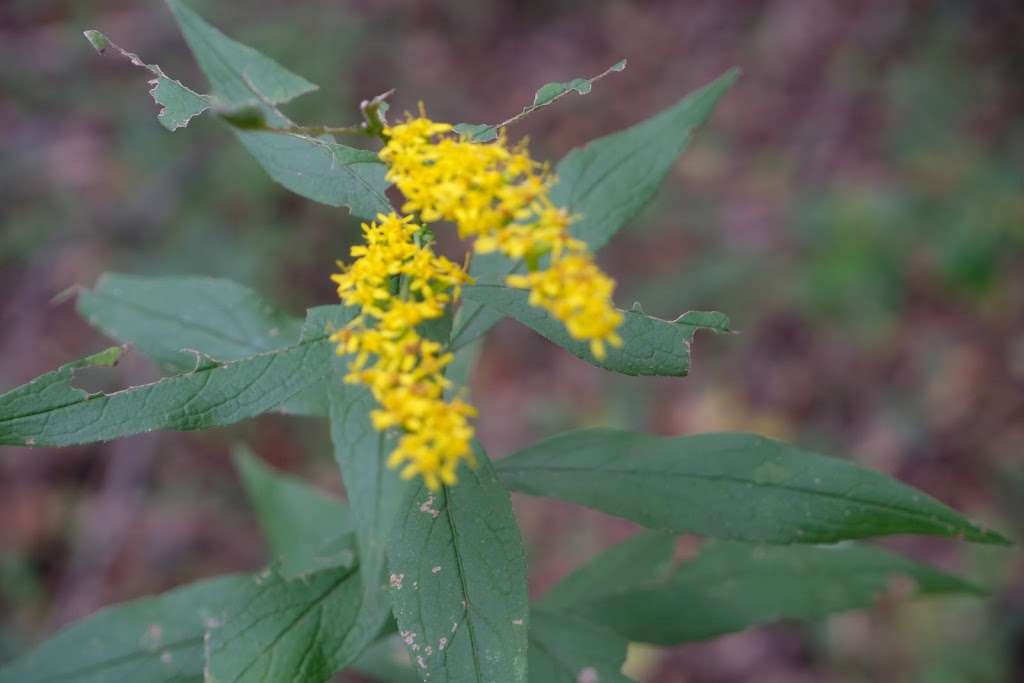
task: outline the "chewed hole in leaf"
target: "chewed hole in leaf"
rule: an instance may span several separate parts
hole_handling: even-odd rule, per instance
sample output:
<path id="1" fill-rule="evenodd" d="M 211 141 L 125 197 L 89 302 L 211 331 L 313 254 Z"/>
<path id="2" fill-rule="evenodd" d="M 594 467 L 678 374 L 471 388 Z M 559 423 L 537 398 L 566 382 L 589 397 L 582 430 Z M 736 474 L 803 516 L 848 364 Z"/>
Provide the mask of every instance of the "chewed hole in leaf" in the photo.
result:
<path id="1" fill-rule="evenodd" d="M 145 384 L 160 378 L 153 363 L 141 354 L 134 351 L 130 345 L 115 348 L 119 353 L 110 363 L 97 363 L 76 368 L 72 372 L 70 383 L 71 387 L 84 392 L 90 396 L 98 394 L 110 394 L 130 387 L 125 378 L 131 378 L 130 384 Z"/>

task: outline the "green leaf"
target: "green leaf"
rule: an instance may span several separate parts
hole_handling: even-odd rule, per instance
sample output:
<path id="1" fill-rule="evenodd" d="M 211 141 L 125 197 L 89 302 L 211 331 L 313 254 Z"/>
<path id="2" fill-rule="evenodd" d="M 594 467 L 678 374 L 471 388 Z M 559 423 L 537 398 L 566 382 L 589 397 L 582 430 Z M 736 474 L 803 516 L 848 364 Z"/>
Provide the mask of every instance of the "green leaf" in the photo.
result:
<path id="1" fill-rule="evenodd" d="M 386 466 L 386 460 L 394 445 L 394 435 L 374 430 L 368 414 L 376 407 L 373 397 L 365 387 L 343 383 L 342 378 L 346 372 L 344 359 L 335 359 L 332 379 L 327 388 L 335 457 L 340 468 L 355 524 L 361 565 L 368 600 L 391 604 L 386 592 L 386 579 L 388 538 L 410 485 Z"/>
<path id="2" fill-rule="evenodd" d="M 370 645 L 353 664 L 350 668 L 375 680 L 388 683 L 420 683 L 420 677 L 413 669 L 404 645 L 399 636 L 393 635 L 381 639 Z"/>
<path id="3" fill-rule="evenodd" d="M 686 376 L 690 363 L 690 345 L 695 334 L 700 328 L 722 333 L 729 331 L 729 320 L 724 314 L 713 312 L 687 312 L 672 322 L 645 315 L 637 309 L 622 312 L 624 319 L 618 331 L 625 344 L 620 348 L 608 347 L 606 357 L 598 360 L 590 352 L 589 343 L 572 338 L 561 321 L 556 320 L 545 311 L 529 304 L 527 291 L 509 287 L 489 285 L 474 285 L 463 288 L 463 297 L 468 301 L 484 304 L 505 315 L 512 317 L 576 356 L 600 368 L 629 375 Z"/>
<path id="4" fill-rule="evenodd" d="M 206 96 L 195 92 L 178 81 L 167 76 L 158 65 L 144 63 L 139 56 L 120 47 L 99 31 L 89 30 L 83 32 L 86 38 L 97 51 L 102 54 L 108 49 L 112 48 L 136 66 L 149 70 L 156 77 L 149 82 L 153 86 L 149 93 L 162 108 L 158 114 L 158 119 L 163 126 L 172 132 L 188 125 L 191 119 L 210 108 L 210 101 Z"/>
<path id="5" fill-rule="evenodd" d="M 229 280 L 204 277 L 153 277 L 106 273 L 99 278 L 94 288 L 80 290 L 76 305 L 78 312 L 92 325 L 120 343 L 131 344 L 164 368 L 180 372 L 195 368 L 197 352 L 220 361 L 236 361 L 250 356 L 293 346 L 299 341 L 303 321 L 286 314 L 267 302 L 252 290 Z M 282 409 L 294 414 L 326 415 L 325 386 L 318 384 L 289 401 Z"/>
<path id="6" fill-rule="evenodd" d="M 455 316 L 449 342 L 452 349 L 457 351 L 484 335 L 491 327 L 505 316 L 495 308 L 463 298 Z M 513 262 L 498 253 L 474 255 L 471 261 L 469 273 L 477 287 L 492 286 L 503 286 L 507 276 L 523 268 L 522 261 Z"/>
<path id="7" fill-rule="evenodd" d="M 507 493 L 502 488 L 484 451 L 476 446 L 477 468 L 461 467 L 458 484 L 432 494 L 420 481 L 410 490 L 391 538 L 389 552 L 391 593 L 399 628 L 412 660 L 425 679 L 428 674 L 431 681 L 485 681 L 498 683 L 526 681 L 528 615 L 525 560 L 520 536 Z"/>
<path id="8" fill-rule="evenodd" d="M 179 0 L 166 0 L 189 47 L 210 83 L 213 93 L 224 102 L 235 105 L 256 101 L 258 92 L 266 101 L 275 104 L 282 104 L 302 95 L 317 90 L 318 86 L 285 68 L 257 51 L 230 38 L 204 20 Z"/>
<path id="9" fill-rule="evenodd" d="M 564 578 L 542 597 L 538 605 L 547 610 L 563 610 L 607 595 L 630 590 L 645 584 L 664 580 L 672 573 L 675 542 L 672 535 L 659 532 L 646 532 L 638 534 L 606 551 Z"/>
<path id="10" fill-rule="evenodd" d="M 93 615 L 69 626 L 31 651 L 0 669 L 0 683 L 50 683 L 54 681 L 69 683 L 108 683 L 112 681 L 130 681 L 142 683 L 201 683 L 203 679 L 203 638 L 207 627 L 223 621 L 223 612 L 232 595 L 250 580 L 242 576 L 225 576 L 183 587 L 155 597 L 144 598 L 105 608 Z"/>
<path id="11" fill-rule="evenodd" d="M 565 82 L 552 82 L 544 85 L 536 91 L 533 103 L 523 108 L 521 112 L 499 125 L 459 123 L 454 126 L 454 131 L 469 138 L 475 142 L 484 143 L 497 139 L 499 128 L 517 121 L 538 109 L 548 105 L 567 94 L 574 91 L 581 95 L 591 92 L 593 84 L 610 73 L 623 71 L 627 64 L 627 60 L 623 59 L 610 67 L 602 73 L 592 78 L 575 78 Z"/>
<path id="12" fill-rule="evenodd" d="M 158 120 L 164 127 L 172 132 L 188 125 L 192 118 L 206 111 L 210 106 L 206 97 L 195 92 L 183 85 L 180 81 L 165 77 L 159 77 L 151 82 L 152 86 L 150 93 L 156 103 L 162 107 L 158 114 Z"/>
<path id="13" fill-rule="evenodd" d="M 628 643 L 623 637 L 606 627 L 573 615 L 551 612 L 541 609 L 532 609 L 530 616 L 529 649 L 529 680 L 533 683 L 578 683 L 582 681 L 609 683 L 625 683 L 631 680 L 620 672 L 625 660 Z"/>
<path id="14" fill-rule="evenodd" d="M 531 111 L 546 105 L 570 92 L 574 91 L 581 95 L 590 94 L 594 82 L 611 73 L 624 71 L 628 60 L 622 59 L 598 76 L 590 79 L 584 78 L 575 78 L 565 82 L 552 82 L 544 85 L 536 91 Z"/>
<path id="15" fill-rule="evenodd" d="M 573 606 L 573 612 L 608 626 L 630 640 L 666 645 L 698 640 L 785 618 L 812 619 L 838 612 L 871 606 L 887 594 L 898 600 L 915 596 L 979 594 L 979 589 L 954 576 L 873 547 L 850 543 L 834 546 L 762 546 L 718 541 L 705 544 L 697 558 L 684 564 L 675 575 L 659 584 L 631 588 Z"/>
<path id="16" fill-rule="evenodd" d="M 581 217 L 573 226 L 573 233 L 595 250 L 601 247 L 646 205 L 691 139 L 695 129 L 709 117 L 720 97 L 737 79 L 738 71 L 734 69 L 703 88 L 690 94 L 678 103 L 653 117 L 631 127 L 591 142 L 584 147 L 573 150 L 555 166 L 558 181 L 550 194 L 554 203 Z"/>
<path id="17" fill-rule="evenodd" d="M 107 273 L 98 279 L 94 288 L 80 290 L 76 304 L 78 312 L 93 326 L 119 342 L 131 344 L 163 367 L 177 371 L 190 370 L 196 365 L 195 350 L 221 361 L 235 361 L 246 357 L 295 345 L 299 340 L 303 321 L 286 314 L 268 303 L 252 290 L 232 281 L 206 277 L 154 277 Z"/>
<path id="18" fill-rule="evenodd" d="M 234 460 L 246 491 L 259 519 L 263 532 L 275 558 L 277 570 L 286 580 L 302 576 L 311 572 L 329 568 L 351 568 L 355 563 L 355 546 L 349 510 L 346 505 L 292 476 L 273 470 L 244 448 L 237 448 L 234 453 Z"/>
<path id="19" fill-rule="evenodd" d="M 388 184 L 384 178 L 386 169 L 375 153 L 345 146 L 336 142 L 330 136 L 314 137 L 234 128 L 235 134 L 273 179 L 295 193 L 328 205 L 349 207 L 354 215 L 366 218 L 391 211 L 391 206 L 385 195 Z M 167 1 L 188 44 L 222 108 L 231 111 L 253 106 L 262 110 L 266 122 L 276 127 L 287 127 L 291 124 L 273 105 L 281 104 L 316 89 L 315 85 L 288 70 L 253 49 L 226 36 L 178 0 Z"/>
<path id="20" fill-rule="evenodd" d="M 635 521 L 647 527 L 680 533 L 691 532 L 725 539 L 774 543 L 816 543 L 897 534 L 923 534 L 962 538 L 985 543 L 1007 543 L 999 534 L 977 528 L 949 507 L 920 492 L 878 473 L 840 460 L 810 453 L 780 442 L 754 435 L 725 433 L 669 438 L 616 430 L 594 429 L 566 433 L 543 441 L 500 461 L 498 467 L 504 482 L 511 490 L 573 502 Z"/>
<path id="21" fill-rule="evenodd" d="M 362 607 L 362 586 L 356 569 L 338 568 L 313 573 L 301 579 L 290 581 L 268 571 L 254 578 L 232 596 L 223 624 L 208 633 L 206 683 L 232 683 L 250 681 L 301 681 L 305 683 L 321 683 L 352 662 L 379 634 L 380 621 L 367 619 Z"/>
<path id="22" fill-rule="evenodd" d="M 476 142 L 483 143 L 490 142 L 498 138 L 498 132 L 495 126 L 488 124 L 478 124 L 460 123 L 452 127 L 457 134 L 463 135 Z"/>
<path id="23" fill-rule="evenodd" d="M 64 366 L 0 396 L 0 444 L 58 446 L 96 442 L 158 429 L 192 430 L 231 424 L 277 408 L 294 396 L 330 376 L 333 350 L 328 338 L 327 321 L 352 314 L 338 305 L 310 309 L 301 341 L 293 346 L 223 364 L 201 356 L 194 371 L 109 394 L 89 394 L 72 386 L 74 370 L 91 365 L 112 364 L 121 353 L 116 348 Z"/>
<path id="24" fill-rule="evenodd" d="M 268 132 L 235 130 L 236 136 L 273 179 L 291 191 L 318 202 L 336 207 L 347 206 L 355 216 L 372 220 L 379 213 L 388 213 L 393 210 L 385 194 L 388 184 L 385 178 L 386 168 L 374 152 L 353 148 L 322 138 L 316 139 Z"/>

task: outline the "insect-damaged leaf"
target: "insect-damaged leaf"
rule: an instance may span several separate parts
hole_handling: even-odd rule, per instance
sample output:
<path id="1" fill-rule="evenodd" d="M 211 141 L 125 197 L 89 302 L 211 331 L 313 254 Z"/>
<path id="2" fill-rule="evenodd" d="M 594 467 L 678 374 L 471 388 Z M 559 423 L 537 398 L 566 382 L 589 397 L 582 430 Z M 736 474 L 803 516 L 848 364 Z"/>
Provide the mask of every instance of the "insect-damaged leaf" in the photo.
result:
<path id="1" fill-rule="evenodd" d="M 83 32 L 86 38 L 101 55 L 109 49 L 113 49 L 135 65 L 148 70 L 156 77 L 149 82 L 152 86 L 150 93 L 154 100 L 162 107 L 157 118 L 163 126 L 171 131 L 187 126 L 191 119 L 207 110 L 211 106 L 208 97 L 195 92 L 178 81 L 167 76 L 158 65 L 144 63 L 139 56 L 120 47 L 99 31 L 89 30 Z"/>
<path id="2" fill-rule="evenodd" d="M 131 344 L 162 367 L 178 373 L 195 368 L 196 351 L 218 361 L 236 361 L 246 357 L 295 345 L 299 340 L 303 320 L 286 314 L 250 289 L 229 280 L 189 276 L 155 277 L 106 273 L 98 279 L 93 289 L 81 289 L 76 302 L 77 310 L 89 323 L 120 343 Z M 289 400 L 282 409 L 292 414 L 326 415 L 325 385 L 318 383 Z"/>
<path id="3" fill-rule="evenodd" d="M 682 376 L 687 374 L 690 364 L 690 346 L 696 331 L 703 329 L 718 332 L 729 332 L 729 320 L 724 314 L 713 312 L 689 312 L 672 321 L 649 316 L 638 310 L 622 311 L 623 322 L 617 331 L 624 343 L 621 348 L 608 346 L 604 359 L 594 357 L 587 342 L 573 339 L 562 323 L 543 310 L 529 304 L 527 291 L 509 287 L 489 285 L 476 285 L 464 287 L 463 296 L 468 301 L 485 305 L 520 322 L 580 358 L 600 368 L 629 375 Z"/>
<path id="4" fill-rule="evenodd" d="M 384 194 L 388 184 L 384 178 L 385 168 L 375 153 L 342 145 L 329 136 L 316 137 L 247 129 L 243 126 L 232 126 L 236 136 L 273 179 L 293 192 L 328 205 L 349 207 L 354 215 L 372 219 L 377 213 L 391 211 L 391 206 Z M 178 0 L 167 1 L 189 46 L 208 81 L 221 110 L 237 113 L 249 107 L 261 110 L 264 121 L 274 127 L 286 127 L 291 124 L 273 107 L 317 89 L 315 85 L 253 49 L 226 36 Z"/>
<path id="5" fill-rule="evenodd" d="M 201 357 L 194 371 L 108 394 L 89 394 L 72 386 L 73 373 L 79 367 L 114 362 L 120 353 L 115 349 L 64 366 L 0 396 L 0 444 L 48 446 L 59 446 L 103 441 L 157 429 L 193 430 L 235 423 L 278 407 L 300 392 L 329 377 L 333 349 L 328 340 L 328 321 L 351 315 L 351 311 L 337 305 L 310 309 L 301 340 L 293 346 L 224 363 Z"/>

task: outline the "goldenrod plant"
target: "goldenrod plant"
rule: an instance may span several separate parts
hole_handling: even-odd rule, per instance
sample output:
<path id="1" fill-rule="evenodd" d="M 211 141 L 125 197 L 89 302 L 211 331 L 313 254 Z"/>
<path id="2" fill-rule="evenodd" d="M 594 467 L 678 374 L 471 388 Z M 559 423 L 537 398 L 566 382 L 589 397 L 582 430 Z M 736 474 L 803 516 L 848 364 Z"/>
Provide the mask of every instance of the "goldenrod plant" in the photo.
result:
<path id="1" fill-rule="evenodd" d="M 125 347 L 118 345 L 62 366 L 0 396 L 0 444 L 41 447 L 93 443 L 158 429 L 194 430 L 232 424 L 273 410 L 327 420 L 347 497 L 344 503 L 269 467 L 240 447 L 234 458 L 275 560 L 259 574 L 217 577 L 105 609 L 61 631 L 0 670 L 0 683 L 127 681 L 131 683 L 325 682 L 346 669 L 385 681 L 582 683 L 631 680 L 622 671 L 629 642 L 671 647 L 784 618 L 812 619 L 873 604 L 877 599 L 985 593 L 973 583 L 860 541 L 895 534 L 923 534 L 994 545 L 1008 542 L 931 497 L 874 471 L 750 433 L 720 433 L 673 437 L 598 428 L 559 434 L 492 463 L 474 432 L 475 411 L 466 384 L 480 338 L 501 318 L 513 318 L 603 371 L 680 378 L 690 370 L 690 344 L 697 330 L 730 331 L 722 313 L 690 311 L 668 321 L 614 306 L 615 282 L 599 267 L 595 254 L 646 204 L 738 74 L 732 70 L 656 115 L 573 151 L 553 166 L 533 158 L 514 128 L 526 116 L 625 68 L 624 60 L 598 76 L 544 85 L 523 111 L 498 124 L 448 124 L 429 119 L 429 101 L 413 113 L 389 114 L 389 93 L 365 100 L 358 126 L 300 125 L 279 108 L 317 86 L 216 29 L 178 0 L 167 2 L 211 87 L 204 95 L 93 30 L 85 34 L 94 47 L 148 70 L 161 124 L 175 132 L 206 111 L 224 123 L 273 179 L 302 197 L 347 210 L 363 221 L 361 238 L 331 276 L 341 302 L 309 309 L 303 321 L 281 312 L 241 284 L 209 278 L 109 274 L 78 294 L 77 309 L 95 328 L 147 355 L 172 374 L 116 393 L 87 393 L 71 385 L 77 369 L 116 364 Z M 508 491 L 567 501 L 627 519 L 649 529 L 582 565 L 537 601 L 528 601 L 526 558 Z M 464 241 L 464 261 L 435 252 L 436 235 L 449 229 Z M 686 533 L 706 538 L 695 556 L 678 562 L 675 538 Z"/>

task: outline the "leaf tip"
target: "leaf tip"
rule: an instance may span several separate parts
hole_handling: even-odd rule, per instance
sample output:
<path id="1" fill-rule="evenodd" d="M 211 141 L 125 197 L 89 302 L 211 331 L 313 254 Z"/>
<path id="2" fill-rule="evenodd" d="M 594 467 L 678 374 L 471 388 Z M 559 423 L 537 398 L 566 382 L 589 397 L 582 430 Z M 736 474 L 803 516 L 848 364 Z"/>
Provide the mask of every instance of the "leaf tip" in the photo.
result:
<path id="1" fill-rule="evenodd" d="M 99 54 L 103 54 L 110 45 L 110 40 L 102 32 L 92 29 L 83 31 L 83 34 L 92 46 Z"/>

